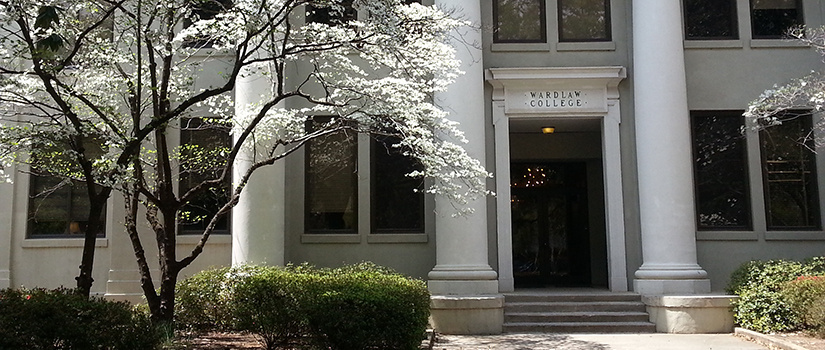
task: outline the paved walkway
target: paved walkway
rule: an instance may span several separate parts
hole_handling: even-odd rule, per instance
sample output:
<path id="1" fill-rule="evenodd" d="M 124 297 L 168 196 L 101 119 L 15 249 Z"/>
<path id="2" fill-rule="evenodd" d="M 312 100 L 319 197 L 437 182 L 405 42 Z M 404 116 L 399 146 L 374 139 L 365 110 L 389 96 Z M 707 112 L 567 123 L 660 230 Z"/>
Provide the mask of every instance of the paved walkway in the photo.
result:
<path id="1" fill-rule="evenodd" d="M 555 334 L 527 333 L 525 334 L 506 334 L 490 336 L 463 336 L 439 335 L 438 341 L 433 348 L 437 350 L 485 350 L 489 349 L 516 350 L 537 350 L 541 349 L 578 350 L 592 349 L 597 350 L 633 350 L 646 349 L 691 350 L 764 350 L 769 349 L 758 344 L 730 334 L 652 334 Z"/>

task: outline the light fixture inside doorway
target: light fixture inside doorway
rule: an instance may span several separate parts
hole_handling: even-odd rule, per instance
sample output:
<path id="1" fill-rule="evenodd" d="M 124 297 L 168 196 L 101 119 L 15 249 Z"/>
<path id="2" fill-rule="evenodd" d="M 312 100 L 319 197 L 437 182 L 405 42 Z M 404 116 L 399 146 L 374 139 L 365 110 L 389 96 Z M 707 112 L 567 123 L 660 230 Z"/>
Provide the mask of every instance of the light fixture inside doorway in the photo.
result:
<path id="1" fill-rule="evenodd" d="M 555 127 L 553 126 L 543 126 L 541 129 L 542 133 L 545 134 L 551 134 L 555 133 Z"/>

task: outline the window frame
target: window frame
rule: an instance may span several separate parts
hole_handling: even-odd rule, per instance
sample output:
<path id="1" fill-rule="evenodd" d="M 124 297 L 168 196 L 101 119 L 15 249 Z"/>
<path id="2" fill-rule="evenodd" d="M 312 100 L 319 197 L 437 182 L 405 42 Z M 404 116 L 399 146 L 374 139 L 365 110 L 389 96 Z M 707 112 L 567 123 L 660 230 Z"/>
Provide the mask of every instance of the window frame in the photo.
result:
<path id="1" fill-rule="evenodd" d="M 694 36 L 696 37 L 689 36 L 688 29 L 688 17 L 687 12 L 688 0 L 683 0 L 683 4 L 682 8 L 683 14 L 684 36 L 684 40 L 689 41 L 712 41 L 735 40 L 740 40 L 739 19 L 739 13 L 737 4 L 738 0 L 723 0 L 728 1 L 731 9 L 730 17 L 731 23 L 731 27 L 729 28 L 732 32 L 732 36 Z M 720 1 L 718 0 L 710 0 L 713 1 Z"/>
<path id="2" fill-rule="evenodd" d="M 750 23 L 751 39 L 756 40 L 768 40 L 785 39 L 785 33 L 790 28 L 785 28 L 785 32 L 781 34 L 775 35 L 756 35 L 756 25 L 754 14 L 754 2 L 759 0 L 748 0 L 748 12 Z M 800 26 L 805 25 L 805 16 L 804 5 L 802 0 L 793 0 L 796 6 L 797 16 L 795 26 Z"/>
<path id="3" fill-rule="evenodd" d="M 602 0 L 604 4 L 604 12 L 605 22 L 604 26 L 605 34 L 605 38 L 575 39 L 565 39 L 563 36 L 563 23 L 562 19 L 563 13 L 562 8 L 564 0 L 557 0 L 557 23 L 558 43 L 584 43 L 613 42 L 613 37 L 611 8 L 611 0 Z"/>
<path id="4" fill-rule="evenodd" d="M 548 31 L 547 15 L 548 17 L 546 0 L 536 0 L 540 7 L 540 39 L 517 39 L 503 40 L 498 38 L 499 32 L 499 0 L 492 0 L 493 36 L 493 44 L 548 44 L 548 36 L 547 29 Z"/>

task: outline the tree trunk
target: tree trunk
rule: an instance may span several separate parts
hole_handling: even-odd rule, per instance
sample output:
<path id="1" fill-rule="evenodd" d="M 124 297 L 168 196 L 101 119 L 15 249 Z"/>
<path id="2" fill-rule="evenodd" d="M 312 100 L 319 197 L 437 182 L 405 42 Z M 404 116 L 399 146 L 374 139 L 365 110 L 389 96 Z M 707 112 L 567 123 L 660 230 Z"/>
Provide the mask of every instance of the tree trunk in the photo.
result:
<path id="1" fill-rule="evenodd" d="M 90 203 L 90 207 L 86 230 L 84 234 L 84 244 L 82 252 L 81 262 L 79 275 L 76 278 L 78 292 L 82 295 L 88 298 L 90 296 L 91 290 L 94 280 L 92 276 L 96 246 L 95 247 L 98 232 L 104 227 L 102 217 L 111 189 L 103 188 L 99 194 L 94 194 L 93 186 L 88 192 L 94 195 L 89 195 Z"/>

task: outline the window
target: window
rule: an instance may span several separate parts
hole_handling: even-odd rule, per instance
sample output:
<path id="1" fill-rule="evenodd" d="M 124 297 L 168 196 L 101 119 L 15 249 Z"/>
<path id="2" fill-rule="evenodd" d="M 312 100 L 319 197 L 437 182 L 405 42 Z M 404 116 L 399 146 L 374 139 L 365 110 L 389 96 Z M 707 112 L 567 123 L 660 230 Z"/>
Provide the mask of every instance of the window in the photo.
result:
<path id="1" fill-rule="evenodd" d="M 181 159 L 179 181 L 179 193 L 182 194 L 204 181 L 218 178 L 226 163 L 225 157 L 232 142 L 228 126 L 203 118 L 188 118 L 181 121 L 180 142 Z M 221 207 L 227 203 L 231 192 L 231 176 L 226 178 L 222 185 L 206 189 L 195 196 L 180 210 L 178 219 L 179 233 L 184 234 L 201 234 Z M 220 218 L 213 230 L 214 234 L 229 234 L 230 218 L 228 214 Z"/>
<path id="2" fill-rule="evenodd" d="M 559 41 L 564 42 L 611 41 L 609 0 L 558 0 L 558 5 Z"/>
<path id="3" fill-rule="evenodd" d="M 734 40 L 739 38 L 737 21 L 736 0 L 684 0 L 685 34 L 687 40 Z"/>
<path id="4" fill-rule="evenodd" d="M 393 146 L 398 144 L 398 139 L 391 137 L 376 137 L 372 144 L 371 171 L 372 186 L 371 191 L 372 195 L 371 206 L 373 222 L 372 229 L 373 233 L 393 233 L 424 232 L 424 209 L 423 179 L 405 176 L 415 170 L 420 170 L 420 164 L 408 156 L 404 156 L 402 150 Z"/>
<path id="5" fill-rule="evenodd" d="M 809 229 L 820 229 L 818 190 L 813 141 L 808 137 L 812 127 L 811 115 L 808 114 L 786 120 L 780 125 L 766 128 L 760 134 L 760 139 L 767 225 L 768 230 Z"/>
<path id="6" fill-rule="evenodd" d="M 213 19 L 219 14 L 229 9 L 233 6 L 233 0 L 193 0 L 190 4 L 192 11 L 192 17 L 184 19 L 183 27 L 188 27 L 198 20 L 206 20 Z M 215 41 L 207 36 L 205 35 L 191 40 L 185 45 L 193 48 L 207 48 L 212 47 Z"/>
<path id="7" fill-rule="evenodd" d="M 803 24 L 801 0 L 750 0 L 752 32 L 753 39 L 769 39 L 782 38 L 790 28 Z"/>
<path id="8" fill-rule="evenodd" d="M 312 140 L 306 145 L 305 232 L 309 234 L 347 234 L 370 233 L 375 234 L 424 233 L 424 206 L 423 179 L 405 176 L 422 165 L 404 153 L 397 137 L 378 135 L 372 138 L 349 129 L 343 129 Z M 322 127 L 332 119 L 315 117 L 309 127 L 316 129 Z M 358 222 L 359 211 L 369 211 L 369 222 Z M 358 207 L 359 202 L 365 207 Z"/>
<path id="9" fill-rule="evenodd" d="M 306 146 L 306 208 L 305 231 L 309 233 L 356 233 L 357 227 L 357 137 L 354 131 L 344 129 L 337 132 L 313 139 Z M 326 118 L 315 118 L 310 127 L 315 128 L 320 127 L 330 119 Z"/>
<path id="10" fill-rule="evenodd" d="M 495 26 L 494 33 L 494 42 L 499 43 L 546 43 L 546 23 L 545 0 L 497 0 L 493 2 L 493 13 Z"/>
<path id="11" fill-rule="evenodd" d="M 716 230 L 751 229 L 750 200 L 749 192 L 745 138 L 741 132 L 744 119 L 739 111 L 723 111 L 721 112 L 691 112 L 693 143 L 697 224 L 698 230 Z"/>
<path id="12" fill-rule="evenodd" d="M 331 25 L 340 25 L 357 19 L 357 12 L 353 5 L 353 0 L 341 0 L 337 5 L 323 6 L 307 5 L 306 23 L 323 23 Z"/>
<path id="13" fill-rule="evenodd" d="M 30 180 L 30 198 L 28 206 L 28 238 L 83 237 L 86 231 L 90 206 L 89 199 L 85 183 L 78 181 L 73 181 L 51 176 L 31 175 Z M 104 233 L 104 225 L 101 225 L 101 230 L 97 235 L 102 237 Z M 105 217 L 105 210 L 101 217 L 102 221 Z"/>

